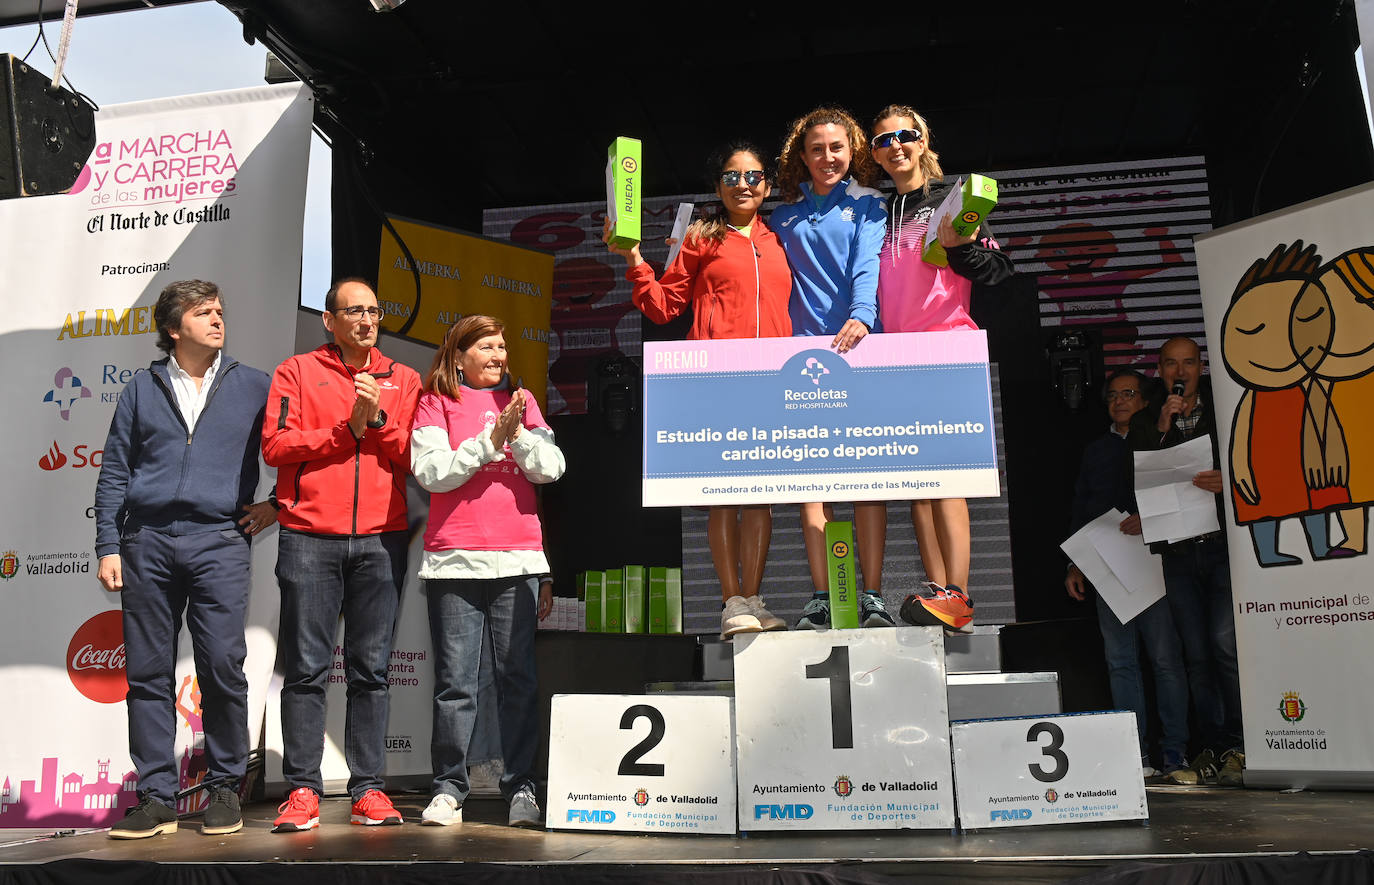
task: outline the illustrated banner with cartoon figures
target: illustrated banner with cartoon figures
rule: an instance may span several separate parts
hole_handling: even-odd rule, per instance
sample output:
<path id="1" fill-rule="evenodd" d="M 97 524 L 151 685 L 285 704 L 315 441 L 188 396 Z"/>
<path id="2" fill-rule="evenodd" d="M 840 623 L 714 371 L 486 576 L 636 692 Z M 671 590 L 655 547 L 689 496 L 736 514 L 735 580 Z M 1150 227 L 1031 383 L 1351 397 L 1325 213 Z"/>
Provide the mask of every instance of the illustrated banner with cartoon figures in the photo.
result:
<path id="1" fill-rule="evenodd" d="M 224 293 L 227 354 L 268 372 L 293 349 L 311 104 L 307 91 L 295 85 L 255 88 L 106 107 L 96 115 L 97 146 L 70 194 L 0 201 L 0 263 L 6 279 L 0 294 L 0 375 L 8 381 L 6 432 L 0 436 L 7 505 L 0 513 L 0 715 L 7 735 L 0 745 L 0 828 L 108 827 L 137 801 L 137 780 L 127 749 L 125 658 L 119 595 L 105 591 L 97 581 L 93 499 L 107 433 L 119 395 L 133 375 L 161 356 L 152 308 L 161 289 L 176 279 L 214 280 Z M 255 745 L 274 659 L 278 598 L 273 574 L 277 533 L 274 528 L 253 542 L 254 585 L 248 615 L 248 671 L 251 744 Z M 175 676 L 178 768 L 184 788 L 204 777 L 202 718 L 189 641 L 183 631 Z M 186 813 L 204 803 L 198 792 L 178 805 Z M 260 494 L 265 497 L 272 479 L 265 475 Z"/>
<path id="2" fill-rule="evenodd" d="M 1368 516 L 1374 497 L 1374 224 L 1374 186 L 1365 186 L 1229 228 L 1197 240 L 1223 474 L 1244 717 L 1247 786 L 1368 786 L 1374 783 L 1374 643 L 1374 585 L 1369 581 Z"/>

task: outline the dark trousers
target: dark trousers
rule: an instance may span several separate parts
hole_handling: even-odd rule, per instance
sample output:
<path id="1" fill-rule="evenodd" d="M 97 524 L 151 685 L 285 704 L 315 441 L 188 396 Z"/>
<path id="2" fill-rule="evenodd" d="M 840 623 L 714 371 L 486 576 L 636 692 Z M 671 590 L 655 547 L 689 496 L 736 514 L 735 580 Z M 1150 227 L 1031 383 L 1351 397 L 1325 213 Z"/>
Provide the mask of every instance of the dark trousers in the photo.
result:
<path id="1" fill-rule="evenodd" d="M 407 531 L 358 536 L 317 536 L 281 529 L 276 573 L 281 591 L 280 649 L 285 673 L 281 697 L 284 776 L 291 790 L 304 786 L 323 794 L 321 770 L 326 718 L 326 689 L 331 671 L 340 614 L 344 620 L 344 674 L 347 684 L 344 750 L 350 773 L 348 791 L 355 800 L 371 789 L 382 789 L 384 782 L 386 730 L 389 716 L 388 670 L 408 552 Z"/>
<path id="2" fill-rule="evenodd" d="M 1172 545 L 1161 555 L 1167 596 L 1182 646 L 1194 712 L 1200 728 L 1201 746 L 1218 754 L 1243 744 L 1242 716 L 1234 617 L 1227 546 L 1220 537 Z"/>
<path id="3" fill-rule="evenodd" d="M 499 788 L 507 799 L 523 787 L 532 785 L 532 768 L 538 740 L 537 693 L 534 646 L 537 617 L 538 576 L 525 575 L 506 578 L 425 580 L 435 672 L 432 749 L 435 793 L 448 793 L 461 804 L 469 792 L 467 769 L 469 748 L 477 717 L 480 664 L 485 639 L 490 641 L 493 655 L 503 773 Z"/>
<path id="4" fill-rule="evenodd" d="M 250 587 L 249 539 L 237 530 L 212 531 L 176 536 L 147 529 L 133 531 L 121 540 L 121 563 L 124 585 L 121 594 L 128 688 L 129 747 L 142 790 L 170 806 L 180 783 L 174 745 L 176 728 L 175 687 L 178 636 L 185 612 L 200 691 L 207 771 L 205 783 L 232 782 L 233 787 L 244 776 L 248 751 L 245 616 Z"/>

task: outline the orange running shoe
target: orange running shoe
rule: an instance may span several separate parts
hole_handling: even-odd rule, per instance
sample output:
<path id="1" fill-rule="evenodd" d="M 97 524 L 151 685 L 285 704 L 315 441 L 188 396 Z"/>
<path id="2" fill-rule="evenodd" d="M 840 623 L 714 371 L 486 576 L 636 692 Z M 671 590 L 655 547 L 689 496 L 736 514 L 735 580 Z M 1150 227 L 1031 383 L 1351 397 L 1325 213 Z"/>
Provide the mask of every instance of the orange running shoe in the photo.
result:
<path id="1" fill-rule="evenodd" d="M 900 609 L 900 617 L 909 624 L 924 626 L 943 626 L 954 631 L 968 632 L 974 616 L 974 605 L 964 590 L 956 585 L 942 586 L 933 582 L 926 582 L 905 599 Z"/>

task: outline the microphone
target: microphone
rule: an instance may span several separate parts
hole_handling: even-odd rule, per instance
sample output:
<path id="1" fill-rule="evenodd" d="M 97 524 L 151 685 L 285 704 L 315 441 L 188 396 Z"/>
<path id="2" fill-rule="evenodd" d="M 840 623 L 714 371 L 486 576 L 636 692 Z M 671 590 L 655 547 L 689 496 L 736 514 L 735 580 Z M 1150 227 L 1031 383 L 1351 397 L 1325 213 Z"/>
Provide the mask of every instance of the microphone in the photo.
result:
<path id="1" fill-rule="evenodd" d="M 1171 395 L 1183 397 L 1186 387 L 1185 382 L 1181 379 L 1176 379 L 1171 389 Z M 1180 413 L 1174 413 L 1170 420 L 1170 427 L 1177 426 L 1178 419 Z"/>

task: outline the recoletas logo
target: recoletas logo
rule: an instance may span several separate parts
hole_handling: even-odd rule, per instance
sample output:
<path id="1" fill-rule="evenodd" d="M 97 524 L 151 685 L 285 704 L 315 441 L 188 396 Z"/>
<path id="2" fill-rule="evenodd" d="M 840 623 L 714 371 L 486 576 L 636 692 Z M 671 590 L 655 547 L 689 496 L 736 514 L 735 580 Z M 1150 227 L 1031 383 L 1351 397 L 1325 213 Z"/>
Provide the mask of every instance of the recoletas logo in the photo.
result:
<path id="1" fill-rule="evenodd" d="M 72 407 L 80 400 L 92 398 L 93 394 L 75 374 L 70 367 L 63 367 L 54 374 L 53 387 L 43 396 L 43 402 L 52 403 L 57 406 L 60 417 L 65 421 L 69 420 Z"/>
<path id="2" fill-rule="evenodd" d="M 809 357 L 801 371 L 801 374 L 808 376 L 811 380 L 813 384 L 819 386 L 821 377 L 830 374 L 830 370 L 818 359 L 814 357 Z"/>

